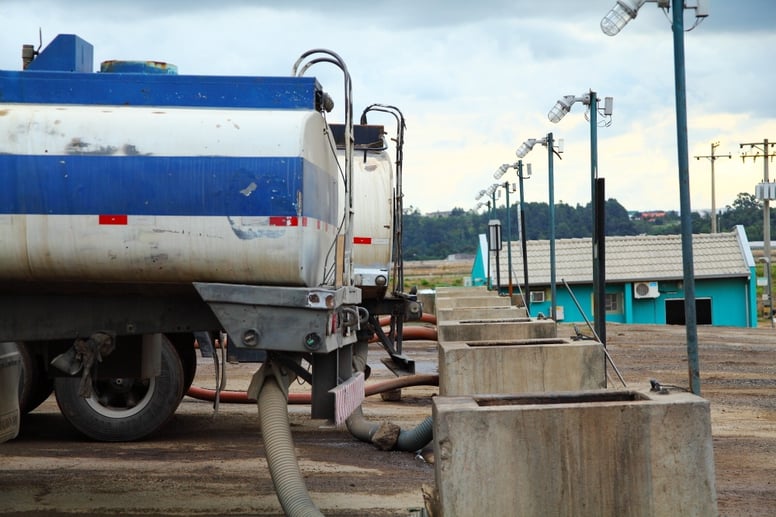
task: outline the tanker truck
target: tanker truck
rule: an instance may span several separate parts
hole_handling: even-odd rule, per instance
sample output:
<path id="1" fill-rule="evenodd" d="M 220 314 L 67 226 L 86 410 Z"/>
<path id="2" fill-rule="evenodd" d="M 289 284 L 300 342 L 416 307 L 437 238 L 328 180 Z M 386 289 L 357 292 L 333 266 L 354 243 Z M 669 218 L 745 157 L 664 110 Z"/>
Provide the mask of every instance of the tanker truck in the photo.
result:
<path id="1" fill-rule="evenodd" d="M 283 390 L 295 375 L 311 383 L 311 417 L 341 421 L 361 403 L 364 375 L 354 367 L 354 345 L 364 347 L 377 322 L 376 314 L 391 314 L 393 330 L 421 310 L 413 296 L 403 294 L 395 255 L 400 237 L 395 198 L 402 198 L 389 166 L 379 178 L 353 180 L 354 131 L 349 72 L 340 57 L 328 50 L 313 50 L 299 57 L 290 76 L 199 76 L 178 74 L 175 65 L 153 61 L 105 61 L 95 74 L 92 45 L 75 35 L 59 35 L 40 52 L 25 44 L 22 71 L 0 71 L 0 292 L 0 342 L 16 342 L 23 360 L 21 412 L 30 411 L 54 392 L 61 413 L 77 430 L 94 440 L 125 441 L 148 437 L 171 417 L 193 380 L 197 365 L 194 334 L 200 331 L 219 339 L 239 360 L 263 362 L 251 386 L 255 398 L 268 383 Z M 316 63 L 334 63 L 345 74 L 345 117 L 338 151 L 326 114 L 334 103 L 316 79 L 303 74 Z M 354 190 L 363 182 L 379 181 L 392 209 L 370 216 L 370 200 L 354 201 Z M 355 249 L 357 224 L 388 231 L 388 243 L 374 256 Z M 409 369 L 395 331 L 380 338 L 392 357 Z"/>

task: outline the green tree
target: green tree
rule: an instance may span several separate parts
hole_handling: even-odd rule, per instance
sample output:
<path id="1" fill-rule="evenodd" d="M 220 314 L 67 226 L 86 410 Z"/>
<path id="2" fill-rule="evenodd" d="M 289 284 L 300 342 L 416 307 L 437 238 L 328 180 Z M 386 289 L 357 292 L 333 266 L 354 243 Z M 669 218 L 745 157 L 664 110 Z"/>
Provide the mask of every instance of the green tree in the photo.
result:
<path id="1" fill-rule="evenodd" d="M 752 240 L 763 240 L 763 205 L 753 194 L 747 193 L 739 193 L 731 206 L 726 206 L 721 215 L 719 221 L 719 228 L 723 231 L 728 231 L 737 225 L 743 225 L 746 229 L 747 237 Z M 771 214 L 771 225 L 773 225 L 773 214 Z"/>

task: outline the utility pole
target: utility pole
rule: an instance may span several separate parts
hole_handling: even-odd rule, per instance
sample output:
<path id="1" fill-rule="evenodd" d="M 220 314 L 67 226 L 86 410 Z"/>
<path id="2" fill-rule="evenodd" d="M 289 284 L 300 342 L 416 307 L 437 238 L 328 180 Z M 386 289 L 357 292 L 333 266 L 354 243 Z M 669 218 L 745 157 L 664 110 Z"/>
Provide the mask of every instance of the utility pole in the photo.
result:
<path id="1" fill-rule="evenodd" d="M 732 158 L 732 154 L 724 155 L 715 155 L 715 149 L 720 145 L 719 142 L 711 142 L 711 154 L 704 156 L 695 156 L 696 160 L 700 160 L 702 158 L 706 158 L 710 160 L 711 164 L 711 233 L 717 233 L 717 215 L 715 199 L 715 160 L 722 157 Z"/>
<path id="2" fill-rule="evenodd" d="M 756 190 L 757 195 L 763 200 L 763 232 L 764 258 L 767 269 L 767 295 L 769 311 L 769 320 L 774 328 L 773 311 L 771 256 L 770 213 L 770 199 L 776 199 L 776 193 L 770 188 L 769 171 L 769 160 L 774 156 L 768 152 L 775 144 L 769 143 L 768 139 L 764 139 L 763 142 L 745 143 L 739 144 L 740 148 L 748 147 L 750 151 L 750 155 L 745 152 L 741 153 L 742 161 L 745 162 L 747 158 L 752 158 L 754 162 L 760 155 L 761 150 L 764 158 L 764 172 L 763 181 Z"/>

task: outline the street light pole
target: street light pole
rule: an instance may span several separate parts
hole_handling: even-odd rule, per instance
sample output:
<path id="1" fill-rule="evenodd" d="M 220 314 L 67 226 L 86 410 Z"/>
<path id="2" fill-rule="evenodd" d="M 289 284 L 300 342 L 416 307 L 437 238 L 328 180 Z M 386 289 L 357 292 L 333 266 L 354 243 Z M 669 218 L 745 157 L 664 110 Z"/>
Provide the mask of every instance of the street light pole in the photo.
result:
<path id="1" fill-rule="evenodd" d="M 507 180 L 503 185 L 504 189 L 506 192 L 506 222 L 508 261 L 508 274 L 509 278 L 508 283 L 508 293 L 511 301 L 513 293 L 512 266 L 511 241 L 510 204 L 509 194 L 510 194 L 509 182 Z"/>
<path id="2" fill-rule="evenodd" d="M 596 195 L 598 176 L 597 116 L 598 112 L 598 100 L 597 93 L 591 90 L 589 94 L 590 98 L 590 145 L 591 167 L 591 210 L 593 215 L 592 228 L 592 255 L 593 272 L 594 328 L 599 339 L 605 346 L 606 340 L 606 324 L 604 267 L 601 259 L 603 254 L 604 236 L 597 231 L 599 227 L 599 221 L 603 221 L 604 214 L 599 213 L 599 206 L 604 207 L 603 200 L 600 205 Z"/>
<path id="3" fill-rule="evenodd" d="M 520 181 L 520 211 L 518 221 L 522 226 L 519 229 L 521 236 L 521 243 L 523 251 L 523 260 L 525 283 L 526 286 L 523 292 L 523 302 L 526 308 L 529 309 L 529 304 L 525 299 L 528 288 L 528 280 L 525 241 L 525 229 L 523 221 L 523 205 L 524 201 L 523 190 L 523 180 L 524 176 L 522 170 L 523 165 L 521 160 L 513 164 L 502 164 L 494 174 L 494 178 L 498 180 L 511 168 L 516 169 L 518 177 Z M 509 198 L 510 190 L 510 185 L 507 180 L 502 186 L 506 189 L 507 226 L 508 254 L 509 286 L 509 295 L 512 296 L 513 292 L 511 245 L 511 231 L 510 202 Z M 527 177 L 530 177 L 530 165 L 529 168 Z"/>
<path id="4" fill-rule="evenodd" d="M 553 138 L 553 133 L 549 132 L 545 138 L 539 139 L 528 139 L 517 149 L 516 154 L 518 158 L 523 158 L 533 147 L 537 142 L 547 147 L 548 153 L 549 204 L 550 262 L 551 314 L 552 319 L 557 323 L 556 288 L 556 271 L 555 248 L 555 214 L 554 191 L 554 170 L 553 155 L 557 152 L 559 157 L 562 149 L 556 151 Z"/>
<path id="5" fill-rule="evenodd" d="M 557 322 L 556 278 L 555 228 L 555 214 L 554 191 L 554 173 L 553 156 L 554 152 L 553 143 L 553 132 L 548 132 L 546 139 L 546 145 L 548 152 L 548 169 L 549 191 L 549 208 L 550 212 L 549 216 L 550 232 L 550 261 L 551 271 L 550 275 L 551 291 L 551 316 L 553 321 Z"/>
<path id="6" fill-rule="evenodd" d="M 599 103 L 599 99 L 596 92 L 592 90 L 580 97 L 569 95 L 564 96 L 558 100 L 548 114 L 550 121 L 557 124 L 577 101 L 589 106 L 591 171 L 590 176 L 591 187 L 592 237 L 592 288 L 593 298 L 592 317 L 595 326 L 594 331 L 601 343 L 606 344 L 605 330 L 606 326 L 605 294 L 604 237 L 605 233 L 604 214 L 605 205 L 602 199 L 598 200 L 598 154 L 597 135 Z M 613 101 L 611 97 L 606 97 L 602 114 L 606 117 L 611 117 Z M 603 180 L 601 180 L 601 197 L 603 197 Z"/>
<path id="7" fill-rule="evenodd" d="M 494 245 L 498 244 L 498 250 L 501 250 L 501 230 L 500 223 L 496 219 L 497 212 L 496 207 L 496 193 L 500 184 L 494 183 L 485 190 L 481 191 L 480 196 L 489 195 L 492 201 L 488 201 L 489 213 L 489 221 L 488 225 L 489 229 L 488 238 L 489 245 L 488 268 L 488 278 L 487 283 L 489 292 L 492 287 L 490 264 L 490 252 L 494 251 Z M 500 287 L 499 254 L 495 255 L 496 264 L 497 292 L 499 291 Z M 498 235 L 498 243 L 493 243 L 492 239 L 494 235 Z M 495 223 L 498 223 L 498 231 L 494 233 Z"/>
<path id="8" fill-rule="evenodd" d="M 688 151 L 684 33 L 684 0 L 671 0 L 674 59 L 676 122 L 680 204 L 681 238 L 682 244 L 685 322 L 686 331 L 689 378 L 690 387 L 693 394 L 700 395 L 700 386 L 697 333 L 697 323 L 692 242 L 692 220 L 690 199 Z M 615 36 L 631 19 L 635 18 L 638 10 L 647 0 L 637 0 L 635 5 L 619 0 L 601 22 L 601 28 L 606 35 Z M 693 7 L 696 17 L 696 25 L 708 16 L 708 4 L 699 0 Z M 656 0 L 659 7 L 668 8 L 668 0 Z"/>
<path id="9" fill-rule="evenodd" d="M 519 187 L 520 205 L 519 218 L 521 242 L 524 282 L 524 288 L 523 292 L 524 300 L 524 304 L 530 316 L 530 292 L 528 272 L 526 237 L 526 228 L 524 208 L 524 188 L 523 181 L 525 177 L 530 177 L 530 165 L 528 165 L 528 175 L 524 176 L 523 171 L 523 164 L 522 160 L 518 160 L 517 165 L 517 173 L 519 180 Z"/>
<path id="10" fill-rule="evenodd" d="M 679 173 L 680 209 L 685 301 L 685 321 L 687 341 L 688 369 L 691 392 L 700 396 L 700 386 L 695 288 L 692 241 L 692 228 L 689 175 L 685 63 L 684 30 L 684 0 L 672 0 L 672 22 L 675 74 L 677 146 Z"/>

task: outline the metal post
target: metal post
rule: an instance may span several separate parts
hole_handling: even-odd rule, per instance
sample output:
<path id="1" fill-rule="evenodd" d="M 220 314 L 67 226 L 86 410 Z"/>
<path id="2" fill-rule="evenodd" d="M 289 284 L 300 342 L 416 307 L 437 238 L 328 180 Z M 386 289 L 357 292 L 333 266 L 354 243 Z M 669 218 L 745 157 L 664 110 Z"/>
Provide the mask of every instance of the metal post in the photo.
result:
<path id="1" fill-rule="evenodd" d="M 507 234 L 508 254 L 508 273 L 509 277 L 508 286 L 508 290 L 510 301 L 513 294 L 512 269 L 511 239 L 511 224 L 509 190 L 509 183 L 507 180 L 503 185 L 506 192 L 506 216 L 507 226 L 506 230 Z"/>
<path id="2" fill-rule="evenodd" d="M 592 245 L 593 304 L 593 319 L 597 336 L 605 335 L 605 312 L 604 303 L 602 292 L 605 292 L 605 288 L 602 284 L 601 271 L 599 256 L 599 247 L 598 234 L 596 230 L 599 217 L 596 193 L 596 181 L 598 177 L 597 164 L 598 160 L 597 145 L 597 122 L 598 102 L 597 93 L 591 90 L 589 94 L 590 98 L 589 104 L 591 173 L 591 179 Z"/>
<path id="3" fill-rule="evenodd" d="M 517 163 L 518 169 L 520 204 L 520 230 L 523 266 L 524 284 L 523 297 L 524 295 L 524 304 L 530 315 L 530 291 L 528 275 L 527 253 L 526 242 L 526 229 L 524 211 L 524 205 L 523 168 L 523 163 L 521 159 Z"/>
<path id="4" fill-rule="evenodd" d="M 688 362 L 689 384 L 693 394 L 700 395 L 700 383 L 697 334 L 697 322 L 692 242 L 692 227 L 689 178 L 685 66 L 684 29 L 684 0 L 672 0 L 672 24 L 674 55 L 676 110 L 677 149 L 678 155 L 680 202 L 681 236 L 682 244 L 685 321 L 686 329 Z"/>
<path id="5" fill-rule="evenodd" d="M 597 245 L 596 249 L 599 268 L 598 297 L 601 302 L 597 307 L 598 314 L 596 319 L 601 322 L 598 326 L 598 337 L 601 343 L 606 347 L 606 307 L 605 255 L 605 178 L 598 178 L 596 181 L 596 201 L 597 209 L 596 213 L 597 217 L 594 227 L 594 234 L 596 235 Z"/>
<path id="6" fill-rule="evenodd" d="M 499 258 L 502 247 L 502 239 L 501 224 L 498 219 L 491 219 L 488 224 L 490 239 L 489 247 L 495 254 L 497 286 L 497 293 L 500 293 L 500 271 Z"/>
<path id="7" fill-rule="evenodd" d="M 491 217 L 491 221 L 497 218 L 496 195 L 496 189 L 492 187 L 491 199 L 492 207 Z M 494 252 L 496 269 L 495 274 L 497 279 L 496 284 L 496 290 L 499 294 L 500 285 L 499 256 L 499 252 Z M 491 280 L 491 288 L 493 288 L 493 284 Z"/>
<path id="8" fill-rule="evenodd" d="M 773 306 L 772 272 L 771 267 L 771 246 L 770 223 L 770 215 L 769 196 L 765 196 L 764 203 L 764 219 L 763 223 L 764 239 L 764 252 L 766 259 L 766 264 L 768 269 L 767 274 L 767 283 L 769 307 L 769 318 L 772 328 L 774 327 Z M 769 172 L 768 139 L 764 139 L 764 182 L 769 183 Z"/>
<path id="9" fill-rule="evenodd" d="M 492 246 L 490 240 L 490 231 L 488 231 L 487 238 L 488 247 L 487 262 L 486 285 L 488 291 L 490 291 L 492 287 L 491 278 L 491 265 L 490 267 L 491 259 L 491 250 Z M 491 210 L 490 201 L 487 201 L 488 213 L 488 220 L 492 219 L 492 215 Z"/>
<path id="10" fill-rule="evenodd" d="M 553 158 L 554 150 L 553 133 L 549 132 L 546 138 L 546 144 L 548 151 L 548 167 L 549 189 L 549 207 L 550 241 L 550 264 L 551 272 L 550 276 L 551 290 L 551 317 L 553 321 L 557 322 L 556 297 L 556 273 L 555 250 L 555 216 L 554 193 L 554 173 Z"/>

